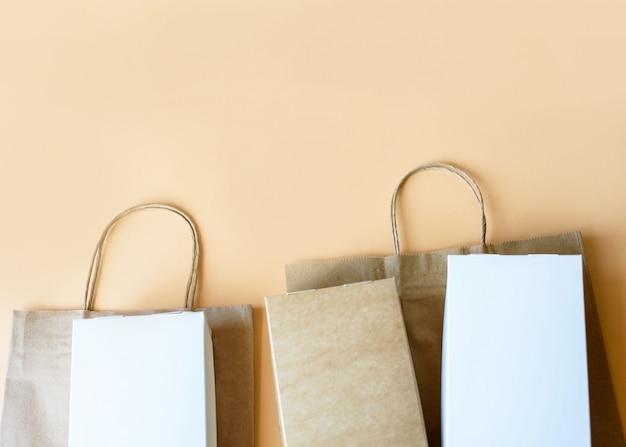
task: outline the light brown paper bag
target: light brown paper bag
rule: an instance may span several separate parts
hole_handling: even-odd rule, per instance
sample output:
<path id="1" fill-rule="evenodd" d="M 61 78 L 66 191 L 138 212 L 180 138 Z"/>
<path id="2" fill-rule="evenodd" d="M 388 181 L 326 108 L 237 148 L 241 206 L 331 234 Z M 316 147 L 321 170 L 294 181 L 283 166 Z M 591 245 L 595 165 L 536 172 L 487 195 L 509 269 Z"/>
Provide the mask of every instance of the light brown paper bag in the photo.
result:
<path id="1" fill-rule="evenodd" d="M 124 216 L 145 209 L 160 209 L 176 213 L 184 219 L 191 228 L 194 246 L 192 266 L 183 308 L 191 310 L 204 311 L 213 335 L 217 416 L 218 447 L 254 446 L 253 320 L 251 305 L 194 309 L 194 304 L 200 252 L 197 232 L 192 221 L 185 213 L 171 206 L 159 204 L 144 204 L 128 209 L 114 218 L 104 231 L 97 246 L 91 266 L 83 310 L 53 311 L 14 311 L 0 433 L 0 447 L 67 447 L 69 402 L 72 320 L 120 314 L 135 315 L 156 313 L 162 311 L 138 311 L 134 312 L 94 311 L 94 290 L 105 240 L 111 228 Z"/>
<path id="2" fill-rule="evenodd" d="M 592 286 L 584 253 L 581 234 L 577 232 L 545 236 L 528 239 L 491 244 L 485 244 L 486 226 L 482 194 L 473 179 L 462 170 L 448 164 L 436 163 L 422 166 L 410 172 L 401 180 L 392 197 L 391 215 L 395 254 L 387 257 L 365 257 L 296 263 L 286 266 L 287 292 L 335 286 L 346 283 L 395 277 L 399 292 L 423 409 L 430 447 L 439 447 L 441 443 L 441 353 L 443 314 L 445 296 L 447 255 L 452 254 L 486 253 L 503 254 L 579 254 L 583 256 L 586 322 L 592 441 L 594 447 L 620 447 L 625 445 L 597 312 Z M 406 180 L 414 174 L 428 170 L 441 170 L 456 175 L 471 189 L 480 207 L 482 216 L 482 231 L 481 244 L 469 247 L 458 247 L 429 253 L 411 254 L 400 254 L 396 221 L 395 205 L 397 193 Z"/>
<path id="3" fill-rule="evenodd" d="M 284 446 L 294 447 L 335 446 L 364 446 L 427 447 L 422 413 L 398 296 L 393 279 L 389 279 L 266 298 L 266 305 L 274 372 Z"/>

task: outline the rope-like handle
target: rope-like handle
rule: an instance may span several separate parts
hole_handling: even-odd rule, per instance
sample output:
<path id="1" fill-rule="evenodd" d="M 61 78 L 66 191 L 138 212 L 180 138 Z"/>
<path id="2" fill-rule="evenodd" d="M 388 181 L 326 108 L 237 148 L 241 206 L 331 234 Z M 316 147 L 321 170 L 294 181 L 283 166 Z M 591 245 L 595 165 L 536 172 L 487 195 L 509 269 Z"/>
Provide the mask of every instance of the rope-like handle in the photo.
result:
<path id="1" fill-rule="evenodd" d="M 182 211 L 172 206 L 158 203 L 147 203 L 132 207 L 118 214 L 105 228 L 97 244 L 92 260 L 86 287 L 84 306 L 84 310 L 93 310 L 95 294 L 95 287 L 97 282 L 104 244 L 111 229 L 119 220 L 128 215 L 135 212 L 147 209 L 160 209 L 170 211 L 182 217 L 187 223 L 191 230 L 193 242 L 193 256 L 190 275 L 187 284 L 184 305 L 184 309 L 193 310 L 198 278 L 198 270 L 200 254 L 200 250 L 198 234 L 195 225 L 189 216 Z"/>
<path id="2" fill-rule="evenodd" d="M 396 255 L 400 253 L 400 249 L 396 215 L 396 201 L 399 190 L 409 177 L 420 172 L 431 170 L 438 170 L 448 172 L 453 174 L 460 178 L 471 190 L 479 206 L 481 214 L 481 244 L 485 246 L 486 240 L 486 235 L 487 227 L 484 209 L 484 203 L 481 191 L 476 183 L 467 173 L 455 166 L 444 163 L 431 163 L 419 167 L 411 171 L 402 178 L 393 193 L 391 204 L 391 217 L 392 231 L 394 246 L 394 251 Z"/>

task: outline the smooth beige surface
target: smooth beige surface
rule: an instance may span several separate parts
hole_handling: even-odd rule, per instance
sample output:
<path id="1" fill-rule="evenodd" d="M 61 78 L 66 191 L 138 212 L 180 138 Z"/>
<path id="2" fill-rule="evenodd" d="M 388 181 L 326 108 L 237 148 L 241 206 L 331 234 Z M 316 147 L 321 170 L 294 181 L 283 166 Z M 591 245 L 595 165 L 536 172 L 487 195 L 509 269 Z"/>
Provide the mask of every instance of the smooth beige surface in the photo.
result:
<path id="1" fill-rule="evenodd" d="M 191 214 L 200 229 L 204 256 L 198 306 L 250 303 L 255 304 L 257 444 L 264 447 L 281 445 L 262 297 L 285 292 L 283 266 L 289 261 L 363 254 L 392 254 L 389 203 L 395 183 L 410 169 L 429 161 L 450 161 L 470 171 L 485 192 L 489 242 L 578 229 L 582 231 L 623 421 L 626 417 L 626 109 L 626 29 L 623 25 L 626 7 L 623 1 L 461 2 L 367 1 L 124 1 L 28 0 L 3 4 L 0 15 L 0 202 L 3 206 L 0 242 L 0 370 L 4 370 L 11 309 L 77 308 L 81 305 L 89 261 L 101 230 L 114 215 L 135 203 L 159 200 L 179 205 Z M 117 228 L 106 251 L 96 308 L 178 307 L 188 271 L 188 231 L 175 218 L 146 212 Z M 464 185 L 440 173 L 412 179 L 398 201 L 402 249 L 415 252 L 479 241 L 479 212 Z"/>

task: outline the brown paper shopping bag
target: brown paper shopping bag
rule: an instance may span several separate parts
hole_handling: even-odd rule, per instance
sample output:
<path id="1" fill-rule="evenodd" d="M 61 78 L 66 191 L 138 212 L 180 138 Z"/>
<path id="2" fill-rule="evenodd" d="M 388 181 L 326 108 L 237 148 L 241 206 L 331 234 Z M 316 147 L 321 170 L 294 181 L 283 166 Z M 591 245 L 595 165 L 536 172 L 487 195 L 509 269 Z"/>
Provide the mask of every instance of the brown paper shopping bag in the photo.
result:
<path id="1" fill-rule="evenodd" d="M 183 305 L 184 309 L 204 312 L 213 335 L 218 443 L 220 447 L 254 446 L 253 329 L 251 305 L 229 306 L 201 309 L 194 309 L 200 251 L 198 236 L 194 223 L 186 214 L 177 208 L 161 204 L 143 204 L 131 208 L 117 215 L 106 227 L 98 243 L 92 260 L 83 309 L 62 311 L 14 311 L 13 315 L 2 419 L 0 426 L 0 447 L 67 447 L 71 368 L 72 320 L 122 314 L 127 315 L 153 314 L 163 311 L 140 311 L 134 312 L 94 311 L 95 287 L 105 241 L 112 227 L 121 219 L 131 213 L 147 209 L 158 209 L 172 212 L 183 218 L 190 227 L 193 240 L 193 259 Z"/>
<path id="2" fill-rule="evenodd" d="M 577 232 L 558 234 L 492 244 L 485 244 L 486 228 L 483 200 L 479 187 L 469 175 L 457 167 L 442 163 L 433 163 L 416 168 L 403 177 L 393 193 L 391 211 L 395 254 L 387 257 L 360 257 L 333 260 L 292 263 L 286 266 L 287 292 L 335 286 L 346 283 L 395 277 L 399 292 L 424 414 L 430 447 L 441 446 L 441 355 L 443 314 L 446 284 L 447 258 L 449 254 L 487 253 L 498 254 L 578 254 L 583 256 L 583 265 L 587 342 L 592 443 L 594 447 L 617 447 L 625 445 L 590 278 L 585 258 L 581 234 Z M 427 170 L 439 170 L 451 173 L 459 178 L 470 188 L 480 207 L 482 216 L 481 244 L 468 247 L 459 247 L 433 252 L 414 254 L 400 254 L 396 220 L 396 199 L 398 191 L 410 176 Z"/>
<path id="3" fill-rule="evenodd" d="M 397 291 L 393 278 L 265 298 L 283 445 L 292 447 L 337 446 L 364 446 L 427 447 L 427 442 L 419 397 Z"/>

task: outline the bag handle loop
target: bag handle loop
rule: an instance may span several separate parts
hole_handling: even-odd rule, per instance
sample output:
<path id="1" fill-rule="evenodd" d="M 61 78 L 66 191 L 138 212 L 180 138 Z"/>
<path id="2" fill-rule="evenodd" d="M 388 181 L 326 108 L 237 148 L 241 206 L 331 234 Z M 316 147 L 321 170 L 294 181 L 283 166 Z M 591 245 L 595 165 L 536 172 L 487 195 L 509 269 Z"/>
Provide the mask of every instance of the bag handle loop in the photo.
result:
<path id="1" fill-rule="evenodd" d="M 134 206 L 118 214 L 105 228 L 97 244 L 91 263 L 88 280 L 87 280 L 84 306 L 84 310 L 93 310 L 95 294 L 95 287 L 97 282 L 104 244 L 112 227 L 120 220 L 124 217 L 132 213 L 147 209 L 159 209 L 172 212 L 183 218 L 189 226 L 192 234 L 193 244 L 193 256 L 190 274 L 187 282 L 184 305 L 185 310 L 193 310 L 198 280 L 198 270 L 200 254 L 199 240 L 196 228 L 190 217 L 182 211 L 172 206 L 159 203 L 146 203 Z"/>
<path id="2" fill-rule="evenodd" d="M 394 245 L 394 251 L 397 256 L 400 252 L 396 213 L 396 201 L 398 192 L 408 178 L 420 172 L 431 170 L 439 170 L 454 174 L 462 180 L 471 190 L 479 206 L 481 214 L 481 245 L 485 245 L 486 241 L 486 235 L 487 227 L 484 209 L 484 203 L 481 191 L 476 182 L 465 172 L 459 168 L 450 164 L 444 163 L 433 163 L 420 166 L 407 173 L 400 181 L 393 193 L 391 204 L 391 215 L 392 233 Z"/>

